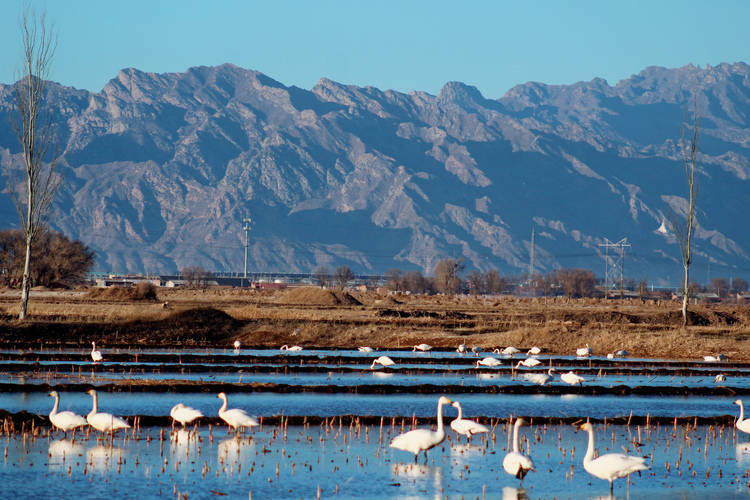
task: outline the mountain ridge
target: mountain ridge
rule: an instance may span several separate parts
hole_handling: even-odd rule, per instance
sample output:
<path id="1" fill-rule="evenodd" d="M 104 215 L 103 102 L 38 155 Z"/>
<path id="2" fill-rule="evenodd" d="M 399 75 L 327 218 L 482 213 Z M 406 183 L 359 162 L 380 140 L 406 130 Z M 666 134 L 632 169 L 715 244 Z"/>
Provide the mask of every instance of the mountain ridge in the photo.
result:
<path id="1" fill-rule="evenodd" d="M 517 274 L 529 270 L 531 225 L 537 230 L 535 272 L 561 267 L 587 267 L 602 275 L 604 263 L 600 242 L 628 237 L 633 245 L 627 275 L 666 284 L 679 279 L 678 252 L 673 237 L 658 230 L 670 209 L 680 208 L 686 191 L 679 150 L 680 124 L 695 89 L 702 116 L 701 169 L 696 261 L 726 275 L 749 275 L 750 235 L 738 224 L 749 201 L 750 67 L 744 63 L 670 69 L 651 66 L 612 86 L 600 78 L 568 85 L 519 84 L 497 99 L 486 99 L 475 86 L 448 81 L 437 95 L 346 85 L 322 77 L 310 90 L 287 86 L 259 72 L 228 64 L 190 68 L 182 73 L 148 73 L 125 67 L 97 93 L 50 84 L 50 98 L 64 182 L 53 208 L 51 225 L 97 250 L 97 270 L 173 272 L 191 264 L 222 271 L 242 270 L 242 217 L 252 216 L 249 269 L 308 273 L 320 265 L 349 265 L 355 272 L 374 273 L 397 267 L 430 273 L 439 258 L 463 257 L 469 267 Z M 0 162 L 19 164 L 18 145 L 12 131 L 0 129 Z M 0 197 L 2 227 L 18 225 L 6 191 Z M 0 120 L 9 118 L 12 107 L 10 86 L 0 84 Z"/>

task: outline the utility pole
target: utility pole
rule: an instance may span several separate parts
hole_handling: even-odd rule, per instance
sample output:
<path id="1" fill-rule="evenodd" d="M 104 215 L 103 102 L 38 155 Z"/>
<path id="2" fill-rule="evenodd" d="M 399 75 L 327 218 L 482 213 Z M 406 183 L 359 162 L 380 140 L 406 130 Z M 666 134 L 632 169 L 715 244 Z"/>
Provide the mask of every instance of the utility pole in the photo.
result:
<path id="1" fill-rule="evenodd" d="M 243 286 L 244 284 L 244 280 L 247 280 L 247 263 L 249 242 L 249 238 L 250 224 L 252 221 L 250 217 L 243 218 L 244 225 L 243 229 L 245 232 L 244 245 L 244 265 Z"/>
<path id="2" fill-rule="evenodd" d="M 534 275 L 535 243 L 535 227 L 532 225 L 531 245 L 530 252 L 530 258 L 529 277 L 530 285 Z"/>
<path id="3" fill-rule="evenodd" d="M 627 238 L 623 238 L 617 242 L 612 242 L 606 238 L 603 239 L 606 242 L 598 245 L 605 248 L 605 298 L 608 298 L 609 293 L 609 276 L 608 267 L 609 263 L 608 250 L 611 247 L 615 249 L 619 249 L 619 254 L 618 259 L 614 264 L 615 270 L 619 264 L 620 270 L 620 295 L 621 299 L 624 298 L 624 272 L 625 252 L 625 248 L 632 246 L 627 242 Z"/>

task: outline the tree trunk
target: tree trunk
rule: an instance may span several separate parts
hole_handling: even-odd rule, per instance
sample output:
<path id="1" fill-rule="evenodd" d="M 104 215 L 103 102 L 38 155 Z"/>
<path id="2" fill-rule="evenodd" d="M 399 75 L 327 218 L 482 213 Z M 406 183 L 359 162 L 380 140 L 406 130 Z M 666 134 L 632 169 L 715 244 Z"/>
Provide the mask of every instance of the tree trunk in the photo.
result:
<path id="1" fill-rule="evenodd" d="M 22 321 L 26 319 L 29 296 L 31 283 L 30 278 L 31 245 L 32 242 L 30 238 L 26 238 L 26 251 L 21 294 L 21 305 L 18 319 Z"/>
<path id="2" fill-rule="evenodd" d="M 683 328 L 687 326 L 688 322 L 688 312 L 689 290 L 689 265 L 685 265 L 684 268 L 683 292 L 682 315 L 682 324 Z"/>

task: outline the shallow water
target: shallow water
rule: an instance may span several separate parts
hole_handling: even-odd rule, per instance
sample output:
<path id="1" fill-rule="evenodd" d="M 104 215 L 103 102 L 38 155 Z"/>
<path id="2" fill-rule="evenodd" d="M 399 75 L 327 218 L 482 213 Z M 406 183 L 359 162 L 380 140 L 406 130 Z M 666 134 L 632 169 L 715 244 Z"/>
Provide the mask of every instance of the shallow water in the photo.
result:
<path id="1" fill-rule="evenodd" d="M 387 447 L 389 440 L 402 429 L 388 426 L 381 427 L 314 427 L 264 428 L 247 434 L 240 440 L 222 430 L 201 429 L 197 435 L 180 430 L 160 443 L 158 429 L 141 429 L 137 440 L 123 436 L 97 442 L 94 436 L 78 440 L 2 438 L 0 448 L 6 448 L 8 457 L 0 460 L 0 481 L 5 492 L 15 491 L 32 498 L 85 498 L 174 496 L 175 491 L 196 499 L 224 495 L 234 498 L 302 498 L 315 498 L 319 487 L 323 498 L 518 498 L 519 481 L 504 472 L 501 465 L 507 442 L 504 426 L 496 429 L 495 440 L 475 438 L 470 446 L 464 438 L 457 444 L 454 434 L 414 465 L 412 454 Z M 666 427 L 639 430 L 620 426 L 597 426 L 597 444 L 602 453 L 627 447 L 631 453 L 647 456 L 651 470 L 632 476 L 629 487 L 625 478 L 615 481 L 615 497 L 675 499 L 692 498 L 748 498 L 746 470 L 750 465 L 750 443 L 739 443 L 731 431 L 716 432 L 704 426 L 686 434 L 685 429 Z M 587 442 L 586 433 L 576 433 L 570 426 L 522 427 L 521 448 L 529 453 L 537 468 L 524 479 L 525 498 L 608 498 L 609 483 L 587 475 L 581 464 Z M 633 439 L 641 440 L 642 447 L 633 449 Z"/>
<path id="2" fill-rule="evenodd" d="M 537 395 L 491 394 L 446 394 L 462 403 L 466 416 L 483 416 L 489 418 L 506 418 L 513 414 L 535 417 L 587 417 L 601 419 L 632 415 L 668 417 L 734 415 L 739 412 L 733 397 L 704 397 L 620 396 Z M 230 407 L 239 407 L 256 416 L 288 415 L 305 416 L 367 415 L 384 416 L 428 417 L 435 415 L 437 396 L 430 394 L 386 394 L 270 393 L 237 393 L 228 395 Z M 170 408 L 179 402 L 199 409 L 206 415 L 216 415 L 221 403 L 215 394 L 197 393 L 137 393 L 125 392 L 111 393 L 99 392 L 99 410 L 124 416 L 135 415 L 168 416 Z M 26 411 L 38 414 L 46 414 L 52 409 L 53 399 L 45 393 L 38 392 L 0 393 L 0 408 L 13 412 Z M 85 416 L 91 409 L 91 397 L 85 393 L 68 393 L 62 392 L 60 410 L 70 410 Z M 445 415 L 455 415 L 454 409 L 445 409 Z"/>

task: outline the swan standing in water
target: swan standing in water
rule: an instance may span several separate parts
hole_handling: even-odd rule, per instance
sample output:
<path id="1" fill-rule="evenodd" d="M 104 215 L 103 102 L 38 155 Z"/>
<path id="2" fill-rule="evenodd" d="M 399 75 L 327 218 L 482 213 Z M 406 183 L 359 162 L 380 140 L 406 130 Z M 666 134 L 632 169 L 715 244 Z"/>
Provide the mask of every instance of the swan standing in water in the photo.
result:
<path id="1" fill-rule="evenodd" d="M 533 346 L 532 348 L 527 351 L 527 355 L 539 355 L 542 351 L 542 349 L 536 346 Z"/>
<path id="2" fill-rule="evenodd" d="M 292 346 L 284 345 L 280 348 L 281 351 L 298 352 L 303 350 L 303 347 L 296 345 Z"/>
<path id="3" fill-rule="evenodd" d="M 502 464 L 505 471 L 518 479 L 522 482 L 526 474 L 530 471 L 534 470 L 534 464 L 530 457 L 524 454 L 519 451 L 519 428 L 527 422 L 521 418 L 517 418 L 513 427 L 512 447 L 512 451 L 506 454 Z"/>
<path id="4" fill-rule="evenodd" d="M 81 416 L 69 411 L 58 412 L 59 402 L 59 394 L 55 391 L 53 391 L 48 394 L 55 399 L 54 405 L 49 415 L 49 419 L 53 426 L 63 431 L 66 437 L 67 431 L 71 430 L 75 431 L 76 428 L 87 425 L 87 421 Z"/>
<path id="5" fill-rule="evenodd" d="M 360 346 L 362 347 L 358 347 L 358 351 L 361 352 L 369 353 L 374 351 L 375 350 L 371 347 L 367 346 Z"/>
<path id="6" fill-rule="evenodd" d="M 112 434 L 119 429 L 125 429 L 130 428 L 130 425 L 123 419 L 108 413 L 98 412 L 98 399 L 96 390 L 91 389 L 87 393 L 92 396 L 93 404 L 91 412 L 87 415 L 86 419 L 89 425 L 101 432 L 107 432 Z"/>
<path id="7" fill-rule="evenodd" d="M 571 385 L 581 385 L 585 380 L 583 377 L 576 374 L 572 371 L 570 371 L 565 373 L 560 376 L 561 380 Z"/>
<path id="8" fill-rule="evenodd" d="M 462 415 L 462 407 L 459 401 L 455 401 L 450 404 L 458 410 L 458 417 L 452 421 L 450 425 L 451 429 L 459 435 L 459 441 L 460 439 L 460 435 L 464 435 L 471 440 L 471 438 L 474 434 L 485 433 L 489 432 L 489 428 L 472 420 L 464 419 Z"/>
<path id="9" fill-rule="evenodd" d="M 96 347 L 95 342 L 92 342 L 91 359 L 92 357 L 93 362 L 98 362 L 102 361 L 103 357 L 100 351 L 96 349 Z"/>
<path id="10" fill-rule="evenodd" d="M 494 367 L 498 366 L 502 364 L 502 362 L 496 358 L 492 357 L 486 357 L 482 359 L 477 361 L 475 365 L 475 368 L 479 368 L 480 365 L 490 367 Z"/>
<path id="11" fill-rule="evenodd" d="M 528 381 L 541 386 L 545 385 L 553 376 L 554 368 L 550 368 L 546 373 L 527 373 L 523 374 L 523 378 Z"/>
<path id="12" fill-rule="evenodd" d="M 431 345 L 424 343 L 420 343 L 422 344 L 415 345 L 413 348 L 413 352 L 418 350 L 422 352 L 430 351 L 433 347 Z"/>
<path id="13" fill-rule="evenodd" d="M 382 355 L 384 356 L 379 356 L 378 358 L 374 359 L 370 367 L 370 369 L 374 369 L 376 364 L 379 364 L 385 367 L 391 366 L 395 364 L 395 362 L 388 356 Z"/>
<path id="14" fill-rule="evenodd" d="M 466 353 L 468 350 L 468 348 L 466 344 L 460 344 L 456 350 L 457 353 L 462 354 Z"/>
<path id="15" fill-rule="evenodd" d="M 610 496 L 613 492 L 613 482 L 615 479 L 625 477 L 636 471 L 646 470 L 649 468 L 645 463 L 645 458 L 628 455 L 620 453 L 611 453 L 602 455 L 594 460 L 594 433 L 592 424 L 587 422 L 580 426 L 580 430 L 584 430 L 588 432 L 588 447 L 583 462 L 584 469 L 590 474 L 596 477 L 610 482 Z"/>
<path id="16" fill-rule="evenodd" d="M 183 427 L 191 423 L 198 418 L 203 417 L 203 415 L 201 411 L 191 407 L 185 405 L 180 402 L 171 409 L 170 414 L 171 418 L 178 422 L 182 424 Z"/>
<path id="17" fill-rule="evenodd" d="M 233 344 L 235 354 L 239 354 L 240 353 L 241 343 L 239 340 L 235 340 Z"/>
<path id="18" fill-rule="evenodd" d="M 742 400 L 739 399 L 733 402 L 740 406 L 740 415 L 735 425 L 736 428 L 742 432 L 750 434 L 750 419 L 744 419 L 744 406 Z"/>
<path id="19" fill-rule="evenodd" d="M 254 418 L 248 415 L 244 410 L 237 408 L 227 410 L 228 402 L 226 394 L 222 392 L 217 395 L 217 398 L 222 399 L 223 403 L 218 412 L 218 416 L 237 432 L 240 427 L 251 427 L 259 425 L 258 421 Z"/>
<path id="20" fill-rule="evenodd" d="M 427 461 L 427 451 L 441 443 L 445 437 L 445 433 L 443 423 L 442 409 L 445 404 L 452 404 L 451 400 L 445 396 L 441 396 L 438 401 L 437 410 L 437 431 L 433 431 L 429 429 L 416 429 L 397 436 L 390 442 L 390 447 L 410 452 L 414 454 L 414 461 L 416 464 L 419 452 L 424 452 L 425 462 Z"/>

